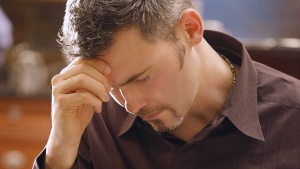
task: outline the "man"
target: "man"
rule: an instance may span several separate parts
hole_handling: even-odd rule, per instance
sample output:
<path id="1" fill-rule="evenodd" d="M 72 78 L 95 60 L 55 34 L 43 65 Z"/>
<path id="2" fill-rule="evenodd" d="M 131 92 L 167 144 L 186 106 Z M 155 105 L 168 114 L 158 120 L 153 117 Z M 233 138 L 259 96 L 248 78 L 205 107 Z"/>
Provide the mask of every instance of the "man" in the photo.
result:
<path id="1" fill-rule="evenodd" d="M 83 0 L 81 1 L 68 1 L 62 35 L 60 40 L 66 54 L 72 58 L 73 62 L 52 79 L 53 90 L 52 101 L 52 129 L 45 149 L 36 160 L 33 168 L 82 168 L 119 169 L 193 169 L 204 168 L 215 169 L 226 168 L 230 169 L 237 168 L 249 169 L 258 168 L 300 168 L 300 81 L 261 64 L 252 61 L 242 44 L 233 38 L 219 32 L 204 31 L 201 17 L 192 7 L 190 0 L 143 0 L 125 1 Z M 109 99 L 109 92 L 113 99 Z"/>

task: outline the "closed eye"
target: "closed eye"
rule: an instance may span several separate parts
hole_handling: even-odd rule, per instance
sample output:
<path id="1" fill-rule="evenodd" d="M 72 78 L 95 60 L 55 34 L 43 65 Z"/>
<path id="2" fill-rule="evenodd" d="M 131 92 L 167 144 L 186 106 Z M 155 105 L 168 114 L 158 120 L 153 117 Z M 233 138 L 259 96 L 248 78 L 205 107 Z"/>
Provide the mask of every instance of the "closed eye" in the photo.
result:
<path id="1" fill-rule="evenodd" d="M 145 82 L 149 80 L 150 78 L 150 76 L 149 75 L 145 76 L 147 77 L 141 78 L 136 79 L 136 81 L 141 82 Z"/>

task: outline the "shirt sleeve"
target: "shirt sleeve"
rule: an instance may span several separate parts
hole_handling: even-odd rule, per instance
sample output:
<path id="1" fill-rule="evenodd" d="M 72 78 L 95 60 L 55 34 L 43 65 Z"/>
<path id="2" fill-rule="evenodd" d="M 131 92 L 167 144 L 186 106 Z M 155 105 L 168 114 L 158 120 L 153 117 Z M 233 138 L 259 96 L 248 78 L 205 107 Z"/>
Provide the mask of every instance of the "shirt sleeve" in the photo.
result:
<path id="1" fill-rule="evenodd" d="M 85 133 L 84 133 L 81 139 L 76 160 L 72 169 L 92 169 L 93 167 L 92 163 L 90 159 L 89 147 L 88 146 L 85 139 Z M 33 165 L 32 169 L 47 169 L 47 167 L 45 167 L 46 147 L 37 157 L 34 162 Z"/>
<path id="2" fill-rule="evenodd" d="M 35 169 L 44 169 L 45 168 L 44 165 L 45 157 L 46 149 L 44 149 L 38 156 L 35 160 L 32 168 Z"/>
<path id="3" fill-rule="evenodd" d="M 45 163 L 46 149 L 44 149 L 37 157 L 34 162 L 33 165 L 32 169 L 47 169 L 47 167 L 45 167 Z M 80 164 L 78 158 L 77 158 L 73 167 L 71 168 L 74 169 L 85 169 L 85 167 L 80 167 Z"/>

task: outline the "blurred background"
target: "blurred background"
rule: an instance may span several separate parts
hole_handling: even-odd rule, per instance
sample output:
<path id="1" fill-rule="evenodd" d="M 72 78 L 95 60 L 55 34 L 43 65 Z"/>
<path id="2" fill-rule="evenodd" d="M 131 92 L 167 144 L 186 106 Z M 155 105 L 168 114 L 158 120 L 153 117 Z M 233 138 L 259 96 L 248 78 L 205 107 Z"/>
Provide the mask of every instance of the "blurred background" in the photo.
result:
<path id="1" fill-rule="evenodd" d="M 0 169 L 17 169 L 30 168 L 34 159 L 45 145 L 50 131 L 51 123 L 50 114 L 51 110 L 51 78 L 61 70 L 67 63 L 56 42 L 57 33 L 62 25 L 66 0 L 0 0 Z M 249 51 L 253 60 L 261 62 L 300 79 L 300 0 L 294 0 L 200 0 L 193 0 L 195 7 L 199 12 L 204 20 L 205 28 L 225 32 L 241 40 Z"/>

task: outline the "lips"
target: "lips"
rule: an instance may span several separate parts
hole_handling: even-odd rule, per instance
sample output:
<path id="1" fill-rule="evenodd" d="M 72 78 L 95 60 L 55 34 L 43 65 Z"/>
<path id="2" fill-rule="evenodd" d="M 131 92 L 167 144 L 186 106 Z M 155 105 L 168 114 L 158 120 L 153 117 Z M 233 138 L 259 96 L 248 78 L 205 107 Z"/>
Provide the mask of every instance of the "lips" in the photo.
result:
<path id="1" fill-rule="evenodd" d="M 147 115 L 143 118 L 145 121 L 150 121 L 158 118 L 158 117 L 162 112 L 163 111 L 159 111 L 159 112 Z"/>

